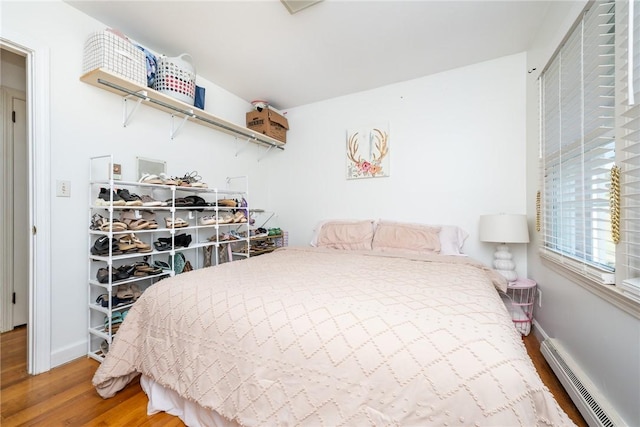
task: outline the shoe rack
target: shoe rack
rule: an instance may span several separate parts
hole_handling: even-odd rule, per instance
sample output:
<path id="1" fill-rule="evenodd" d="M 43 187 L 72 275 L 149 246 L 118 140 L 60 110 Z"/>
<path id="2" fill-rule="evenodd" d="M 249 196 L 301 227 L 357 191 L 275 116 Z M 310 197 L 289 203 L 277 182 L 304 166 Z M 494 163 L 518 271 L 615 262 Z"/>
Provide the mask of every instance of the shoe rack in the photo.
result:
<path id="1" fill-rule="evenodd" d="M 227 178 L 223 188 L 188 187 L 132 181 L 114 180 L 111 166 L 114 162 L 112 154 L 90 158 L 88 266 L 88 320 L 88 355 L 99 361 L 103 360 L 121 323 L 137 298 L 148 288 L 161 280 L 175 275 L 174 266 L 178 267 L 183 260 L 196 269 L 250 256 L 249 206 L 235 207 L 222 203 L 235 200 L 248 200 L 248 176 Z M 120 195 L 137 196 L 140 200 L 120 200 Z"/>

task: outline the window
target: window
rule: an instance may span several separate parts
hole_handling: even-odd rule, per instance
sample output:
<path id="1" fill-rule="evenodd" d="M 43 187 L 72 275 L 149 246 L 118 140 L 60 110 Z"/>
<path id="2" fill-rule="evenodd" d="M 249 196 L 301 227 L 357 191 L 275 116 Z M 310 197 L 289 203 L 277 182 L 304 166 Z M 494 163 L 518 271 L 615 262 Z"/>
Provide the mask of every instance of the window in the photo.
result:
<path id="1" fill-rule="evenodd" d="M 627 26 L 623 34 L 625 39 L 620 44 L 628 47 L 625 55 L 620 56 L 627 61 L 620 69 L 626 70 L 626 75 L 621 78 L 622 85 L 619 94 L 619 108 L 621 112 L 619 131 L 620 144 L 621 148 L 617 154 L 617 159 L 622 171 L 621 182 L 622 186 L 621 190 L 622 210 L 621 230 L 622 234 L 619 249 L 618 261 L 621 279 L 628 278 L 640 278 L 640 1 L 636 0 L 623 4 L 619 19 L 620 26 Z"/>
<path id="2" fill-rule="evenodd" d="M 583 15 L 541 77 L 541 141 L 543 156 L 543 254 L 571 269 L 602 283 L 612 283 L 615 269 L 615 246 L 611 238 L 611 218 L 609 204 L 610 171 L 615 161 L 615 2 L 596 2 Z"/>

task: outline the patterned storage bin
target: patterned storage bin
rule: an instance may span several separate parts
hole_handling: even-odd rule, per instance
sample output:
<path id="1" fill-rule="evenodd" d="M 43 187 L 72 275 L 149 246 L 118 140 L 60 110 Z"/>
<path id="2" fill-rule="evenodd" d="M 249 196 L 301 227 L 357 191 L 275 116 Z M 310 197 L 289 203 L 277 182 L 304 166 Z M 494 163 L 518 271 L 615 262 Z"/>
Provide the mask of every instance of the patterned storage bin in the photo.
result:
<path id="1" fill-rule="evenodd" d="M 183 54 L 177 57 L 171 57 L 161 56 L 157 58 L 157 70 L 154 85 L 154 89 L 160 92 L 186 103 L 194 106 L 196 86 L 196 72 L 191 60 L 191 56 L 187 54 Z"/>
<path id="2" fill-rule="evenodd" d="M 103 68 L 143 86 L 147 86 L 146 65 L 145 54 L 140 50 L 123 35 L 118 34 L 109 29 L 95 33 L 88 38 L 84 46 L 83 61 L 83 74 L 99 68 Z"/>

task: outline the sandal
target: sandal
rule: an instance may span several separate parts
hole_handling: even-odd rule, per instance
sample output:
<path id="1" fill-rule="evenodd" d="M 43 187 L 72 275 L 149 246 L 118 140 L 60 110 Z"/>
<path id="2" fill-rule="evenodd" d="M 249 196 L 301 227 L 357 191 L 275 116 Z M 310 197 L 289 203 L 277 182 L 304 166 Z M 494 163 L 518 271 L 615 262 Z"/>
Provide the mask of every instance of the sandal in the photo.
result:
<path id="1" fill-rule="evenodd" d="M 157 175 L 149 174 L 143 174 L 141 178 L 139 180 L 140 183 L 151 184 L 163 184 L 162 178 L 161 180 Z"/>
<path id="2" fill-rule="evenodd" d="M 98 256 L 107 255 L 109 254 L 109 242 L 111 241 L 112 254 L 119 254 L 123 253 L 118 249 L 118 243 L 117 239 L 113 238 L 111 239 L 107 236 L 100 236 L 95 242 L 91 249 L 91 253 Z"/>
<path id="3" fill-rule="evenodd" d="M 112 308 L 113 308 L 133 302 L 133 300 L 129 299 L 121 299 L 116 296 L 112 296 L 111 299 L 111 304 Z M 108 294 L 102 294 L 96 299 L 96 303 L 101 305 L 103 307 L 108 307 L 109 302 L 108 299 Z M 135 291 L 134 294 L 135 296 Z"/>
<path id="4" fill-rule="evenodd" d="M 167 251 L 172 249 L 172 246 L 170 242 L 164 242 L 159 240 L 154 242 L 154 247 L 159 251 Z"/>
<path id="5" fill-rule="evenodd" d="M 177 217 L 172 220 L 170 217 L 165 217 L 165 221 L 167 229 L 168 228 L 177 228 L 188 227 L 189 223 L 181 218 Z"/>
<path id="6" fill-rule="evenodd" d="M 118 312 L 113 312 L 111 318 L 111 331 L 112 333 L 116 333 L 122 323 L 124 319 L 122 313 Z M 104 325 L 105 331 L 108 331 L 109 325 L 109 320 L 110 320 L 108 316 L 105 316 Z"/>
<path id="7" fill-rule="evenodd" d="M 130 240 L 130 241 L 136 248 L 138 252 L 143 253 L 151 252 L 152 250 L 151 246 L 143 242 L 133 233 L 132 233 L 128 236 Z"/>
<path id="8" fill-rule="evenodd" d="M 144 220 L 145 219 L 124 218 L 123 221 L 128 227 L 131 230 L 136 230 L 147 229 L 149 225 L 148 221 Z"/>
<path id="9" fill-rule="evenodd" d="M 133 294 L 133 301 L 137 301 L 137 299 L 141 296 L 142 292 L 139 287 L 135 284 L 131 284 L 130 288 Z"/>

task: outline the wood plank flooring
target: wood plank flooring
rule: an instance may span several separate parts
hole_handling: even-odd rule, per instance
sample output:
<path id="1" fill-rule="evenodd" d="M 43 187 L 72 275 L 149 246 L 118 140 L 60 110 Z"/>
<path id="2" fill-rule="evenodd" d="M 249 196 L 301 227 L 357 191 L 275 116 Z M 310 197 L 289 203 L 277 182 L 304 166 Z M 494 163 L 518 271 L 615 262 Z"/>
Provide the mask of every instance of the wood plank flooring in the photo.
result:
<path id="1" fill-rule="evenodd" d="M 185 425 L 176 417 L 162 413 L 150 416 L 146 414 L 147 399 L 137 379 L 113 398 L 105 400 L 98 396 L 91 384 L 92 377 L 99 364 L 91 358 L 81 358 L 37 376 L 29 376 L 26 372 L 26 327 L 21 327 L 0 336 L 0 423 L 3 427 L 16 426 L 178 426 Z M 550 389 L 561 406 L 578 426 L 583 427 L 587 425 L 553 373 L 539 350 L 539 344 L 535 336 L 531 334 L 524 339 L 527 350 L 544 382 Z"/>

